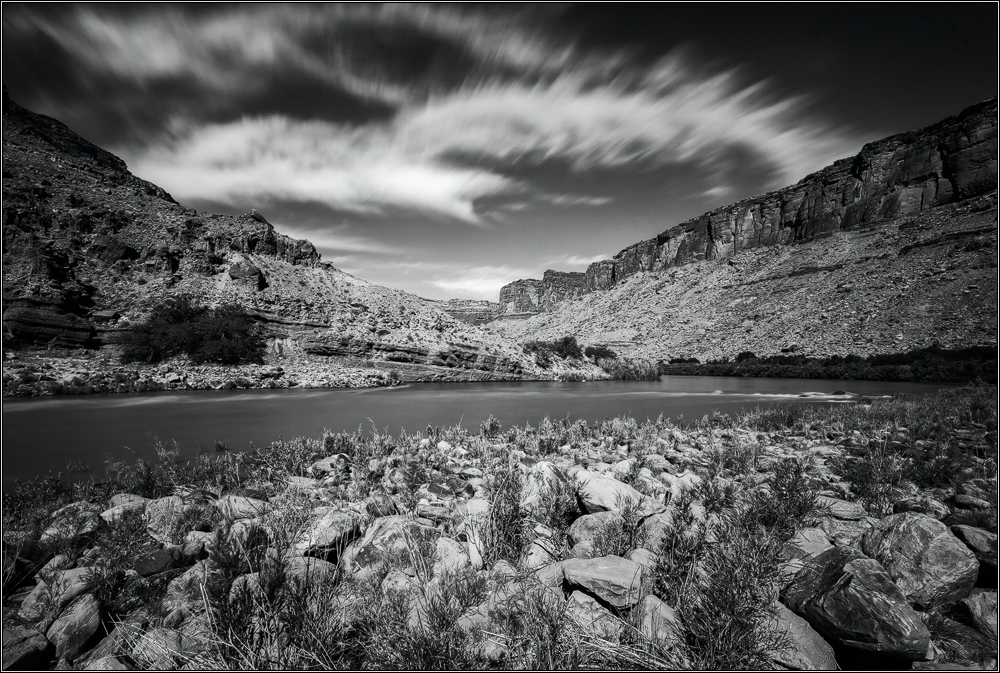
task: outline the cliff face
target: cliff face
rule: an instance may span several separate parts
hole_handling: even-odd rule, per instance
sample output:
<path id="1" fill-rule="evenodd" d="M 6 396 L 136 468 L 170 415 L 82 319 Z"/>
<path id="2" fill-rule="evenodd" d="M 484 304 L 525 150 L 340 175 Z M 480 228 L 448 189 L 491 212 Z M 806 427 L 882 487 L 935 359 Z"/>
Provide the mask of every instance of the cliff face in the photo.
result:
<path id="1" fill-rule="evenodd" d="M 802 242 L 871 223 L 889 221 L 993 191 L 997 186 L 997 99 L 971 106 L 959 114 L 921 130 L 905 133 L 865 145 L 857 156 L 839 161 L 789 187 L 713 210 L 621 251 L 612 259 L 591 264 L 585 275 L 585 292 L 606 290 L 640 272 L 659 271 L 699 261 L 726 258 L 752 248 Z M 512 312 L 500 295 L 504 313 L 535 313 L 553 310 L 552 302 L 522 302 Z"/>
<path id="2" fill-rule="evenodd" d="M 168 295 L 186 295 L 206 304 L 236 303 L 244 307 L 264 325 L 273 349 L 298 357 L 387 363 L 452 369 L 476 377 L 516 378 L 537 369 L 518 347 L 495 335 L 450 317 L 434 302 L 359 280 L 322 261 L 313 244 L 279 234 L 260 212 L 251 209 L 240 217 L 201 213 L 178 204 L 164 190 L 129 173 L 124 161 L 84 140 L 56 120 L 28 111 L 9 100 L 5 91 L 3 102 L 3 324 L 5 349 L 114 349 L 128 329 Z"/>
<path id="3" fill-rule="evenodd" d="M 477 325 L 483 324 L 491 321 L 498 317 L 500 309 L 499 303 L 485 300 L 475 300 L 453 299 L 442 304 L 441 309 L 449 315 L 468 324 Z"/>
<path id="4" fill-rule="evenodd" d="M 542 281 L 531 279 L 515 281 L 502 287 L 500 291 L 500 314 L 509 317 L 534 314 L 551 310 L 564 301 L 579 297 L 589 291 L 587 274 L 579 272 L 562 272 L 548 270 L 544 272 Z"/>

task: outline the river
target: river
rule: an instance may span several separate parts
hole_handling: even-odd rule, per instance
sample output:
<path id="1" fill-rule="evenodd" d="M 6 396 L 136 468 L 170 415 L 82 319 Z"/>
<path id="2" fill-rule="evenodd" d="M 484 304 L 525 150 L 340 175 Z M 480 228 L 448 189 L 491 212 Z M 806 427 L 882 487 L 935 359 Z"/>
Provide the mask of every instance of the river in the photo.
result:
<path id="1" fill-rule="evenodd" d="M 504 426 L 534 424 L 546 416 L 595 421 L 627 414 L 643 420 L 664 415 L 685 423 L 716 411 L 731 413 L 791 399 L 804 403 L 832 403 L 846 399 L 830 393 L 845 392 L 861 397 L 930 392 L 948 386 L 928 384 L 828 380 L 666 376 L 652 382 L 614 381 L 583 383 L 534 382 L 417 384 L 393 388 L 355 389 L 312 389 L 160 392 L 124 395 L 107 394 L 3 400 L 2 475 L 4 485 L 53 470 L 75 479 L 102 475 L 104 460 L 153 456 L 155 441 L 176 442 L 182 455 L 194 455 L 200 450 L 213 450 L 217 441 L 237 450 L 263 446 L 282 437 L 320 436 L 324 429 L 347 431 L 359 428 L 416 432 L 430 426 L 459 424 L 473 431 L 492 413 Z"/>

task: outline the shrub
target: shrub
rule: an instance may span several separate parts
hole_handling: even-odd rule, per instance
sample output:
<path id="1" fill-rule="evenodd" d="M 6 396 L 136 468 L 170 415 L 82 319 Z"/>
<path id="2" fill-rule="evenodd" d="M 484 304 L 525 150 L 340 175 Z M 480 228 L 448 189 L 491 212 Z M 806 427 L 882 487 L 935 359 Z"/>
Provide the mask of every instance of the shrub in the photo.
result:
<path id="1" fill-rule="evenodd" d="M 647 361 L 637 361 L 624 358 L 608 359 L 599 359 L 597 363 L 613 380 L 658 380 L 660 375 L 659 366 L 655 363 Z"/>
<path id="2" fill-rule="evenodd" d="M 617 357 L 616 352 L 603 345 L 587 346 L 583 353 L 597 364 L 600 359 L 613 359 Z"/>
<path id="3" fill-rule="evenodd" d="M 519 470 L 515 467 L 504 467 L 497 470 L 489 490 L 489 504 L 482 531 L 482 555 L 485 566 L 490 568 L 497 560 L 506 560 L 516 565 L 520 561 L 526 538 L 525 531 L 527 520 L 520 506 L 522 480 Z"/>
<path id="4" fill-rule="evenodd" d="M 223 364 L 262 363 L 265 342 L 257 326 L 242 307 L 235 305 L 226 305 L 215 308 L 208 308 L 194 303 L 187 297 L 169 298 L 153 308 L 147 320 L 133 327 L 123 344 L 122 357 L 125 362 L 155 362 L 184 353 L 195 363 L 214 362 Z"/>

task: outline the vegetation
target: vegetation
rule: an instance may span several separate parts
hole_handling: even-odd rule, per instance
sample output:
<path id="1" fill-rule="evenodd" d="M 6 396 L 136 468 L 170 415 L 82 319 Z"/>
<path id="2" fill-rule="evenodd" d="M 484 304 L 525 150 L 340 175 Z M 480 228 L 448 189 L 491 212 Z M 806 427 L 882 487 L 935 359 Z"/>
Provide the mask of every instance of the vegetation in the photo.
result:
<path id="1" fill-rule="evenodd" d="M 672 375 L 692 375 L 869 380 L 953 383 L 971 383 L 978 380 L 994 382 L 997 378 L 997 352 L 995 348 L 980 346 L 951 350 L 934 346 L 902 353 L 878 355 L 863 357 L 853 355 L 816 358 L 793 354 L 758 357 L 750 351 L 741 352 L 731 362 L 726 358 L 700 363 L 695 359 L 675 358 L 660 366 L 661 373 Z"/>
<path id="2" fill-rule="evenodd" d="M 241 306 L 227 305 L 211 308 L 196 304 L 186 297 L 168 299 L 154 307 L 146 321 L 133 326 L 122 348 L 122 357 L 125 362 L 157 362 L 176 355 L 185 354 L 195 363 L 213 362 L 222 364 L 261 363 L 266 344 L 256 324 Z"/>
<path id="3" fill-rule="evenodd" d="M 159 443 L 155 459 L 109 464 L 104 480 L 66 485 L 56 474 L 17 485 L 3 492 L 4 598 L 17 594 L 46 563 L 61 557 L 88 568 L 87 581 L 110 621 L 121 622 L 123 649 L 137 665 L 159 668 L 324 670 L 417 667 L 423 669 L 769 669 L 788 639 L 774 630 L 776 602 L 784 577 L 782 550 L 798 531 L 823 516 L 818 492 L 836 490 L 882 515 L 901 497 L 964 487 L 996 499 L 997 400 L 995 387 L 971 386 L 928 396 L 824 407 L 789 403 L 731 417 L 716 415 L 682 426 L 663 418 L 645 422 L 622 417 L 593 423 L 546 419 L 536 426 L 503 428 L 493 417 L 474 429 L 430 427 L 418 433 L 349 432 L 282 441 L 244 454 L 217 449 L 184 459 L 175 447 Z M 543 584 L 527 560 L 534 541 L 544 544 L 554 561 L 581 554 L 623 556 L 644 548 L 653 560 L 643 588 L 677 613 L 676 633 L 667 641 L 649 636 L 635 610 L 604 607 L 607 630 L 582 623 L 561 588 Z M 419 533 L 405 533 L 361 570 L 348 559 L 346 538 L 335 553 L 305 559 L 291 551 L 306 524 L 330 509 L 356 513 L 362 526 L 388 512 L 399 512 Z M 585 513 L 573 473 L 557 466 L 596 460 L 612 465 L 618 479 L 670 507 L 658 528 L 650 529 L 638 499 L 621 496 L 586 550 L 570 548 L 567 531 Z M 124 512 L 82 535 L 42 535 L 53 523 L 52 511 L 79 515 L 73 529 L 81 532 L 118 492 L 153 498 L 175 496 L 184 503 L 170 531 L 172 559 L 166 569 L 144 578 L 130 568 L 163 547 L 148 534 L 148 519 Z M 481 472 L 479 515 L 458 505 L 433 526 L 424 516 L 431 493 L 469 488 L 474 479 L 454 481 L 474 466 Z M 137 647 L 145 636 L 127 631 L 130 623 L 170 631 L 180 624 L 190 649 L 180 653 Z M 223 494 L 267 499 L 269 508 L 250 520 L 232 524 L 213 502 Z M 333 455 L 343 462 L 315 486 L 289 489 L 289 479 L 314 476 L 308 466 Z M 943 615 L 927 615 L 957 654 L 974 645 Z M 446 537 L 479 554 L 453 567 L 443 562 L 441 540 Z M 536 506 L 522 499 L 541 459 L 552 466 Z M 964 520 L 996 531 L 996 509 L 963 514 Z M 833 443 L 841 449 L 824 464 L 804 448 Z M 206 571 L 201 584 L 182 584 L 199 562 Z M 53 584 L 46 604 L 57 605 L 59 589 Z M 673 463 L 667 477 L 658 478 L 666 457 Z"/>

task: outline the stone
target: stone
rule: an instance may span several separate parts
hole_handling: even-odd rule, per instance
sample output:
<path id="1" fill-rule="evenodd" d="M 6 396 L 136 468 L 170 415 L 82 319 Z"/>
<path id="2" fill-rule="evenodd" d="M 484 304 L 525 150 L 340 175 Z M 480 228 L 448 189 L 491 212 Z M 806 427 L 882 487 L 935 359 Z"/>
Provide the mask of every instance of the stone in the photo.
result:
<path id="1" fill-rule="evenodd" d="M 138 670 L 136 667 L 124 661 L 121 657 L 114 655 L 110 655 L 89 662 L 84 668 L 84 670 L 93 670 L 98 671 L 107 670 L 114 671 L 116 670 L 121 671 Z"/>
<path id="2" fill-rule="evenodd" d="M 138 662 L 152 669 L 167 670 L 175 670 L 197 653 L 197 646 L 194 640 L 179 631 L 163 628 L 154 628 L 141 636 L 133 648 L 131 655 Z"/>
<path id="3" fill-rule="evenodd" d="M 783 556 L 788 559 L 801 559 L 821 553 L 833 547 L 825 532 L 821 528 L 811 527 L 798 529 L 795 534 L 783 547 Z"/>
<path id="4" fill-rule="evenodd" d="M 588 636 L 617 643 L 621 636 L 625 625 L 592 597 L 580 591 L 573 591 L 566 603 L 566 616 Z"/>
<path id="5" fill-rule="evenodd" d="M 303 555 L 339 556 L 351 541 L 361 532 L 362 518 L 354 511 L 347 509 L 337 509 L 329 507 L 321 507 L 314 511 L 314 518 L 302 531 L 293 546 L 296 553 Z"/>
<path id="6" fill-rule="evenodd" d="M 245 496 L 228 494 L 221 497 L 215 501 L 214 507 L 225 520 L 231 523 L 238 520 L 258 517 L 270 510 L 271 505 L 265 501 Z"/>
<path id="7" fill-rule="evenodd" d="M 998 638 L 998 594 L 994 592 L 978 591 L 961 601 L 967 607 L 974 623 L 981 633 L 996 642 Z"/>
<path id="8" fill-rule="evenodd" d="M 969 595 L 976 582 L 979 566 L 974 554 L 942 523 L 925 514 L 907 512 L 883 518 L 862 536 L 861 547 L 863 552 L 880 563 L 910 602 L 919 609 L 928 609 L 959 600 Z"/>
<path id="9" fill-rule="evenodd" d="M 675 611 L 668 605 L 660 599 L 652 595 L 646 595 L 638 604 L 635 609 L 638 616 L 637 624 L 639 632 L 647 639 L 657 641 L 660 646 L 665 648 L 680 647 L 683 642 L 683 627 Z"/>
<path id="10" fill-rule="evenodd" d="M 987 510 L 996 508 L 996 504 L 967 494 L 956 494 L 953 499 L 957 507 L 973 510 Z"/>
<path id="11" fill-rule="evenodd" d="M 870 518 L 859 520 L 845 520 L 830 516 L 821 518 L 818 526 L 826 535 L 830 542 L 837 546 L 851 546 L 859 543 L 862 535 L 871 528 L 875 520 Z"/>
<path id="12" fill-rule="evenodd" d="M 612 478 L 587 470 L 580 470 L 575 476 L 578 497 L 586 513 L 591 514 L 602 511 L 612 511 L 620 514 L 623 504 L 630 501 L 638 504 L 637 514 L 642 517 L 663 512 L 667 509 L 663 504 L 646 496 L 630 486 Z"/>
<path id="13" fill-rule="evenodd" d="M 827 639 L 846 646 L 912 661 L 927 660 L 931 634 L 881 564 L 851 547 L 835 547 L 803 561 L 804 565 L 785 590 L 783 602 L 795 612 L 806 619 L 812 627 Z"/>
<path id="14" fill-rule="evenodd" d="M 548 461 L 540 461 L 530 467 L 524 478 L 524 482 L 521 493 L 520 506 L 531 517 L 537 520 L 540 515 L 539 511 L 542 504 L 550 498 L 553 491 L 561 485 L 566 487 L 571 483 L 569 477 L 559 467 Z"/>
<path id="15" fill-rule="evenodd" d="M 55 651 L 53 646 L 43 635 L 31 627 L 19 625 L 9 629 L 5 627 L 2 632 L 2 670 L 24 670 L 41 669 L 47 660 L 51 658 Z"/>
<path id="16" fill-rule="evenodd" d="M 94 533 L 104 522 L 100 516 L 101 508 L 86 501 L 80 501 L 65 506 L 52 513 L 52 523 L 40 534 L 39 542 L 48 543 L 60 540 L 71 540 Z"/>
<path id="17" fill-rule="evenodd" d="M 608 604 L 617 608 L 632 607 L 639 601 L 645 575 L 645 568 L 636 562 L 617 556 L 604 556 L 591 559 L 568 559 L 562 563 L 562 570 L 566 583 L 572 587 L 583 590 Z"/>
<path id="18" fill-rule="evenodd" d="M 343 472 L 349 469 L 350 465 L 350 458 L 344 454 L 337 454 L 314 462 L 308 469 L 308 472 L 315 477 L 321 478 L 331 474 L 335 474 Z"/>
<path id="19" fill-rule="evenodd" d="M 640 548 L 630 551 L 626 556 L 627 559 L 647 568 L 651 571 L 655 568 L 658 562 L 658 555 L 654 552 L 644 548 Z"/>
<path id="20" fill-rule="evenodd" d="M 975 554 L 981 565 L 988 568 L 996 574 L 998 563 L 998 536 L 982 528 L 966 525 L 953 525 L 950 530 L 959 539 Z"/>
<path id="21" fill-rule="evenodd" d="M 183 540 L 185 535 L 194 528 L 195 520 L 202 511 L 201 506 L 177 496 L 169 496 L 148 502 L 145 511 L 147 530 L 152 538 L 165 545 L 172 544 L 176 541 Z"/>
<path id="22" fill-rule="evenodd" d="M 431 553 L 436 549 L 434 542 L 440 534 L 435 528 L 421 524 L 404 515 L 394 515 L 377 519 L 368 526 L 363 537 L 355 541 L 345 551 L 339 563 L 347 573 L 360 579 L 373 574 L 385 561 L 387 556 L 394 553 L 420 553 L 426 546 Z M 430 564 L 432 559 L 426 559 Z"/>
<path id="23" fill-rule="evenodd" d="M 774 630 L 779 634 L 787 636 L 789 645 L 786 649 L 773 653 L 772 658 L 775 663 L 793 670 L 839 670 L 833 648 L 823 637 L 812 628 L 807 621 L 780 603 L 776 603 L 776 610 Z"/>
<path id="24" fill-rule="evenodd" d="M 604 530 L 610 527 L 623 525 L 625 521 L 617 512 L 605 511 L 578 517 L 570 526 L 567 533 L 572 546 L 582 543 L 589 542 L 593 543 Z"/>
<path id="25" fill-rule="evenodd" d="M 64 658 L 71 661 L 83 651 L 89 643 L 93 645 L 101 624 L 100 611 L 100 604 L 97 598 L 91 594 L 84 594 L 76 599 L 66 607 L 46 632 L 46 637 L 55 647 L 55 653 L 58 658 Z"/>
<path id="26" fill-rule="evenodd" d="M 183 573 L 168 583 L 166 593 L 166 598 L 175 603 L 183 605 L 198 603 L 202 598 L 202 590 L 208 579 L 210 568 L 208 560 L 203 560 L 192 566 Z"/>
<path id="27" fill-rule="evenodd" d="M 470 556 L 463 544 L 451 538 L 443 536 L 437 539 L 436 546 L 436 556 L 433 567 L 433 576 L 437 579 L 463 571 L 471 566 Z"/>
<path id="28" fill-rule="evenodd" d="M 926 497 L 910 497 L 898 501 L 893 504 L 893 513 L 915 512 L 925 514 L 939 520 L 943 519 L 949 515 L 950 509 L 943 503 L 937 499 Z"/>
<path id="29" fill-rule="evenodd" d="M 867 517 L 868 513 L 860 503 L 848 501 L 827 496 L 818 496 L 817 501 L 819 506 L 824 513 L 837 519 L 849 521 L 860 521 Z"/>
<path id="30" fill-rule="evenodd" d="M 66 570 L 55 571 L 40 578 L 39 582 L 23 601 L 20 610 L 20 616 L 27 621 L 35 622 L 48 616 L 55 617 L 68 603 L 89 590 L 92 570 L 88 568 L 75 568 Z"/>

